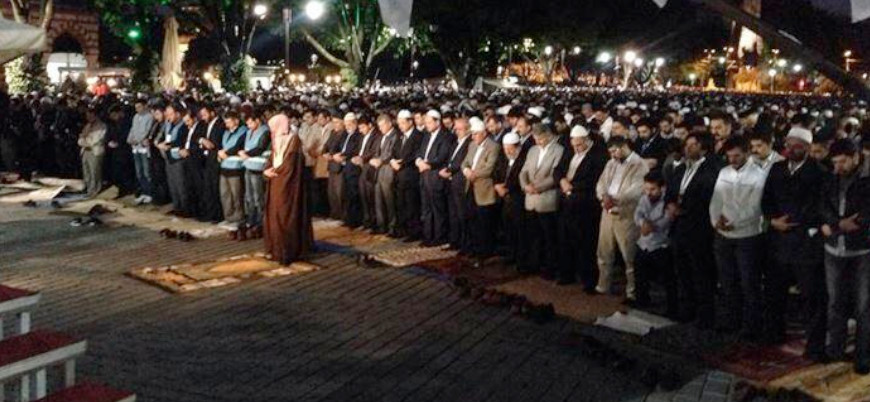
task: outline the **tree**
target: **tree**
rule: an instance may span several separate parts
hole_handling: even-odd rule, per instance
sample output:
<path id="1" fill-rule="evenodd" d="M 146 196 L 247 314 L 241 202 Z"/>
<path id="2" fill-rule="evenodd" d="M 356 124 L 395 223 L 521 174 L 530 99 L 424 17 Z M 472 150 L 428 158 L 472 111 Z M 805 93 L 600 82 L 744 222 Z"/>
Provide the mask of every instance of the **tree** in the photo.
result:
<path id="1" fill-rule="evenodd" d="M 159 60 L 159 53 L 154 49 L 160 49 L 163 36 L 161 20 L 170 10 L 164 4 L 163 0 L 139 0 L 134 2 L 121 0 L 92 0 L 96 8 L 100 11 L 102 20 L 111 31 L 133 49 L 133 59 L 130 65 L 132 72 L 131 82 L 133 89 L 140 91 L 150 91 L 154 89 L 156 70 Z"/>
<path id="2" fill-rule="evenodd" d="M 377 0 L 339 0 L 330 4 L 334 7 L 326 12 L 322 20 L 315 24 L 300 25 L 298 30 L 303 38 L 326 60 L 342 69 L 345 77 L 355 77 L 357 82 L 352 84 L 362 85 L 369 76 L 371 64 L 394 43 L 395 33 L 383 24 Z"/>
<path id="3" fill-rule="evenodd" d="M 8 73 L 11 79 L 13 91 L 27 92 L 43 89 L 48 81 L 45 69 L 42 63 L 42 53 L 36 53 L 21 58 L 8 66 Z M 13 17 L 16 22 L 27 24 L 32 20 L 39 20 L 38 26 L 44 30 L 48 30 L 54 15 L 54 0 L 41 0 L 38 8 L 32 9 L 27 0 L 10 0 Z"/>

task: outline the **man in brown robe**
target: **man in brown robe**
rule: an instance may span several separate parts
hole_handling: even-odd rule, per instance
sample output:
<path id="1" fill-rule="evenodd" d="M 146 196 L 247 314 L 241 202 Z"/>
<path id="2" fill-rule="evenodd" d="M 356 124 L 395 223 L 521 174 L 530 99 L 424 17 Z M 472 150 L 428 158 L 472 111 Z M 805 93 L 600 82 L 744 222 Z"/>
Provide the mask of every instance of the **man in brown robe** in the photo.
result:
<path id="1" fill-rule="evenodd" d="M 300 138 L 295 133 L 291 133 L 289 118 L 281 113 L 269 119 L 269 127 L 274 136 L 272 153 L 264 171 L 267 180 L 265 213 L 263 218 L 264 222 L 264 237 L 266 252 L 274 260 L 285 266 L 299 260 L 313 249 L 313 228 L 303 180 L 305 162 Z"/>

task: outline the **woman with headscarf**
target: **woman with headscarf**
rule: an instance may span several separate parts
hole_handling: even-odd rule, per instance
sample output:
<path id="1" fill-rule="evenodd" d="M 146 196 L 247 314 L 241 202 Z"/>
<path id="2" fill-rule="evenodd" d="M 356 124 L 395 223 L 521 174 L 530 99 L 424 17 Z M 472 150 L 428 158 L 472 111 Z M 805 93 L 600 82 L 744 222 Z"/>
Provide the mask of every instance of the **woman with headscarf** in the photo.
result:
<path id="1" fill-rule="evenodd" d="M 264 226 L 264 237 L 266 252 L 272 259 L 286 266 L 299 260 L 313 248 L 313 229 L 303 182 L 304 160 L 301 140 L 291 128 L 289 118 L 282 113 L 272 117 L 268 123 L 270 131 L 273 135 L 271 155 L 268 160 L 263 173 L 267 181 L 266 190 L 266 204 L 263 218 Z"/>

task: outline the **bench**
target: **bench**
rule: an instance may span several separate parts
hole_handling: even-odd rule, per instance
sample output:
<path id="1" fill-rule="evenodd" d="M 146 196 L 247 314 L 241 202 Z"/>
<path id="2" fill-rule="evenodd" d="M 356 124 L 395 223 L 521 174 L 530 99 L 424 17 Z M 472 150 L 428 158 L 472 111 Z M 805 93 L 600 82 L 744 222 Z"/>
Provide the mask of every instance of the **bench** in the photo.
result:
<path id="1" fill-rule="evenodd" d="M 24 334 L 30 331 L 31 323 L 31 315 L 30 310 L 33 309 L 40 299 L 40 293 L 0 285 L 0 340 L 4 339 L 3 328 L 3 322 L 4 316 L 11 314 L 18 314 L 19 320 L 19 334 Z"/>
<path id="2" fill-rule="evenodd" d="M 103 385 L 88 382 L 84 382 L 67 388 L 41 399 L 35 402 L 136 402 L 136 395 L 130 392 L 117 390 Z"/>
<path id="3" fill-rule="evenodd" d="M 5 399 L 3 383 L 16 378 L 20 379 L 20 401 L 29 401 L 31 388 L 30 378 L 31 373 L 35 373 L 35 398 L 44 398 L 47 393 L 47 380 L 46 372 L 48 367 L 64 365 L 65 369 L 65 387 L 72 387 L 75 383 L 75 359 L 85 353 L 86 347 L 86 341 L 76 339 L 68 335 L 42 330 L 37 330 L 0 341 L 0 401 Z"/>

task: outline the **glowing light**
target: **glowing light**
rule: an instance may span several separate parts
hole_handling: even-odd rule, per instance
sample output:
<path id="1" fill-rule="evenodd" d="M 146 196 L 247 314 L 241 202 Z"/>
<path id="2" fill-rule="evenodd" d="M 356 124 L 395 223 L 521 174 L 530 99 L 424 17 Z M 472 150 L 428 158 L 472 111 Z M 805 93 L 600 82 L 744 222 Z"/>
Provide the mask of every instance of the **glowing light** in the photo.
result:
<path id="1" fill-rule="evenodd" d="M 640 67 L 642 67 L 644 63 L 644 60 L 641 58 L 637 58 L 635 59 L 634 60 L 634 65 L 639 68 Z"/>
<path id="2" fill-rule="evenodd" d="M 601 52 L 598 56 L 596 60 L 600 63 L 608 63 L 612 59 L 612 55 L 608 52 L 604 51 L 606 52 Z"/>
<path id="3" fill-rule="evenodd" d="M 801 72 L 803 68 L 804 67 L 800 64 L 795 64 L 793 67 L 793 71 L 797 73 Z"/>
<path id="4" fill-rule="evenodd" d="M 107 85 L 110 87 L 115 87 L 118 85 L 118 81 L 114 78 L 109 78 L 107 81 Z"/>
<path id="5" fill-rule="evenodd" d="M 268 12 L 268 7 L 264 4 L 256 4 L 253 9 L 253 14 L 257 17 L 261 18 L 265 17 Z"/>
<path id="6" fill-rule="evenodd" d="M 322 17 L 325 12 L 325 6 L 323 2 L 317 0 L 313 0 L 308 2 L 305 6 L 305 14 L 312 20 L 317 20 Z"/>
<path id="7" fill-rule="evenodd" d="M 844 55 L 844 57 L 848 58 L 852 56 L 852 54 L 853 54 L 851 50 L 846 50 L 843 55 Z"/>
<path id="8" fill-rule="evenodd" d="M 660 67 L 664 65 L 665 63 L 665 59 L 661 57 L 655 59 L 655 66 L 658 67 Z"/>
<path id="9" fill-rule="evenodd" d="M 788 63 L 786 59 L 782 59 L 778 60 L 777 63 L 776 63 L 778 67 L 783 67 L 787 66 Z"/>
<path id="10" fill-rule="evenodd" d="M 553 49 L 551 45 L 550 47 L 549 45 L 545 47 L 544 51 L 545 55 L 549 56 L 553 53 Z"/>
<path id="11" fill-rule="evenodd" d="M 725 64 L 726 60 L 726 58 L 724 57 L 719 57 L 718 61 L 720 65 L 721 64 Z"/>
<path id="12" fill-rule="evenodd" d="M 579 55 L 581 52 L 581 48 L 579 46 L 575 46 L 573 49 L 573 54 L 575 55 Z"/>
<path id="13" fill-rule="evenodd" d="M 637 53 L 634 51 L 626 51 L 623 57 L 625 61 L 629 63 L 633 63 L 637 58 Z"/>
<path id="14" fill-rule="evenodd" d="M 697 77 L 698 76 L 694 73 L 690 73 L 688 76 L 691 81 L 694 81 Z"/>
<path id="15" fill-rule="evenodd" d="M 203 75 L 203 79 L 207 81 L 211 81 L 214 79 L 214 75 L 210 72 L 205 72 Z"/>
<path id="16" fill-rule="evenodd" d="M 768 75 L 771 77 L 775 77 L 777 74 L 777 70 L 775 69 L 769 69 L 768 71 Z"/>

